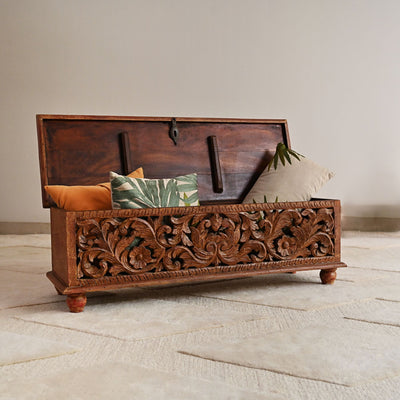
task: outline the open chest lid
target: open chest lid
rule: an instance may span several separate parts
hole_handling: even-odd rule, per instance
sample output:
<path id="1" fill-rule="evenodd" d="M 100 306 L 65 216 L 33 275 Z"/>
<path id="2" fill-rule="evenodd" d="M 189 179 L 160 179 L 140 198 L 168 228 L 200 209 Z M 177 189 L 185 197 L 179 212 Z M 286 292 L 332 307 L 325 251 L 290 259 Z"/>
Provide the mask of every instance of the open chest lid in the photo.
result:
<path id="1" fill-rule="evenodd" d="M 142 166 L 145 178 L 168 178 L 193 173 L 198 173 L 199 195 L 201 204 L 240 203 L 274 155 L 276 146 L 280 141 L 290 147 L 289 135 L 286 120 L 194 118 L 140 117 L 37 115 L 37 123 L 43 207 L 49 207 L 55 205 L 44 189 L 45 185 L 93 185 L 108 181 L 110 170 L 125 175 Z"/>

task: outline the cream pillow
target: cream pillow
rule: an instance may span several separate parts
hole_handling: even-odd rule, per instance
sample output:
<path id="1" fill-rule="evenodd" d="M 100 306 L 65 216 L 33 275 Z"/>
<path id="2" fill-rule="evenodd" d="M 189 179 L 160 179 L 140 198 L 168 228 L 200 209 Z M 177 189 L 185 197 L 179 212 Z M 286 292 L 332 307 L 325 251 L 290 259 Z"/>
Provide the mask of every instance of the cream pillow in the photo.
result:
<path id="1" fill-rule="evenodd" d="M 295 158 L 291 157 L 290 162 L 275 162 L 275 166 L 271 164 L 267 166 L 243 201 L 243 203 L 262 203 L 266 201 L 270 202 L 309 201 L 328 180 L 335 175 L 327 169 L 302 156 Z"/>

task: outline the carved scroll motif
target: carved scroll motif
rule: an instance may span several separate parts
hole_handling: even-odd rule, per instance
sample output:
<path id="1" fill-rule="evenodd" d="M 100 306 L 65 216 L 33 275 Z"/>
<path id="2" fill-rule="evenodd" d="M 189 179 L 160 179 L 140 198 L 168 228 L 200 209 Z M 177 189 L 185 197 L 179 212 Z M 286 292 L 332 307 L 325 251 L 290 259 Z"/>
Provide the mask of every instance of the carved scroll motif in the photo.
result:
<path id="1" fill-rule="evenodd" d="M 244 264 L 295 259 L 309 257 L 314 258 L 334 256 L 334 221 L 333 208 L 305 209 L 299 209 L 206 213 L 196 213 L 185 215 L 161 216 L 123 217 L 77 219 L 77 245 L 78 277 L 86 279 L 109 276 L 141 274 L 146 272 L 177 271 L 192 268 L 206 268 L 211 266 Z"/>

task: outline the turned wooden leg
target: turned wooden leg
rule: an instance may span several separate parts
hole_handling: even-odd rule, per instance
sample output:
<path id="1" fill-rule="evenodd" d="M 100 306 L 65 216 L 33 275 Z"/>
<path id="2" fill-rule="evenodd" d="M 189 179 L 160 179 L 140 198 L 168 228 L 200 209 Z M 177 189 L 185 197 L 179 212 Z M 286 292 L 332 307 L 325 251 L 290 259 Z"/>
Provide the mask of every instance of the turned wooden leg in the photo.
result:
<path id="1" fill-rule="evenodd" d="M 320 271 L 320 278 L 323 284 L 333 284 L 336 278 L 336 268 L 332 269 L 324 269 Z"/>
<path id="2" fill-rule="evenodd" d="M 74 294 L 68 295 L 66 301 L 69 308 L 70 312 L 77 313 L 78 313 L 83 311 L 87 301 L 86 294 L 82 293 L 80 294 Z"/>
<path id="3" fill-rule="evenodd" d="M 63 295 L 63 294 L 59 289 L 55 288 L 56 291 L 58 295 Z"/>

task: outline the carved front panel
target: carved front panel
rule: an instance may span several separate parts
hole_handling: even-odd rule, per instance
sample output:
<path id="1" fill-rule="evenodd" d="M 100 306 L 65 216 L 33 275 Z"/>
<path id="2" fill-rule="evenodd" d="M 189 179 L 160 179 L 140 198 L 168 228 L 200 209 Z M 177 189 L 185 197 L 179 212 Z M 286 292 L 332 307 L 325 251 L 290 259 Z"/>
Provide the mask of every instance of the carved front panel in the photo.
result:
<path id="1" fill-rule="evenodd" d="M 196 212 L 180 215 L 177 211 L 172 215 L 149 215 L 130 217 L 98 217 L 77 219 L 77 251 L 78 279 L 94 279 L 111 276 L 135 275 L 154 272 L 183 271 L 189 269 L 204 269 L 220 266 L 246 265 L 263 262 L 292 260 L 304 258 L 318 259 L 335 256 L 334 208 L 269 209 L 254 211 L 226 212 Z"/>

